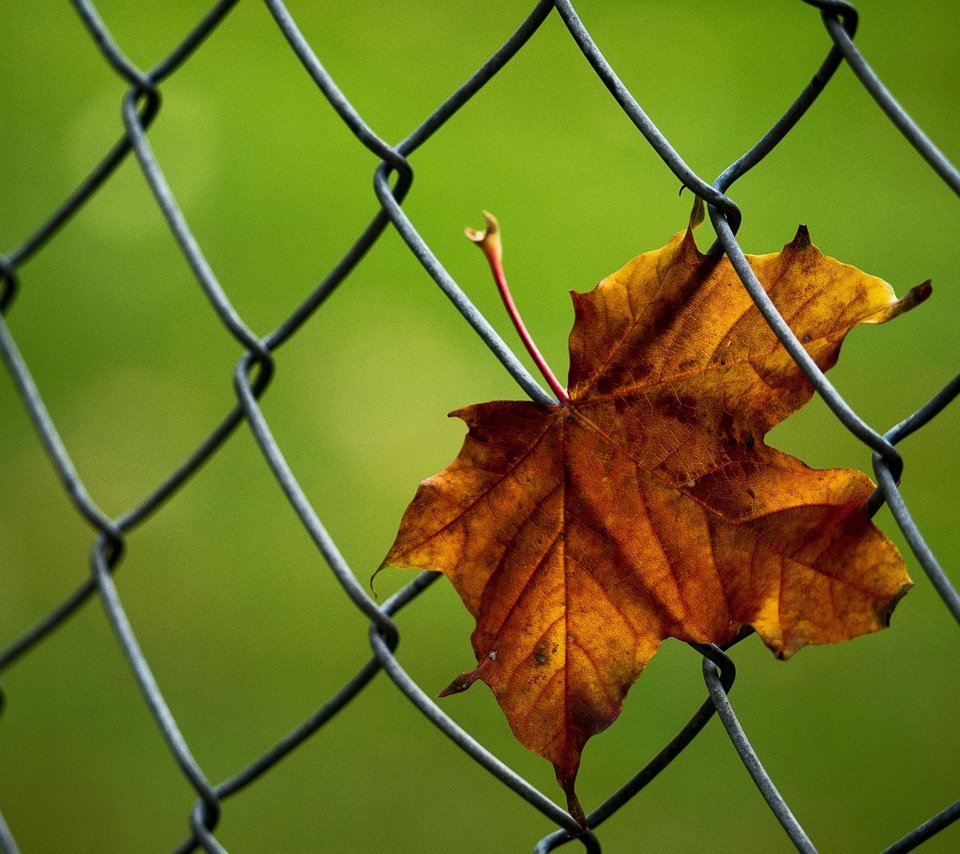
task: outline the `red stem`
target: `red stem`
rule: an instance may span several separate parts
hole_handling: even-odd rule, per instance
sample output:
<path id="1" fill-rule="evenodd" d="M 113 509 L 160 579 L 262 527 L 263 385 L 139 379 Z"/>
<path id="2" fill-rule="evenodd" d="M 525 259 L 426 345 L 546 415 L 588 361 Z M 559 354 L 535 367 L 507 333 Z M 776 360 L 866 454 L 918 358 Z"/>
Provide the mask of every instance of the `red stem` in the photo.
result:
<path id="1" fill-rule="evenodd" d="M 522 342 L 551 389 L 561 402 L 569 401 L 569 396 L 550 368 L 534 342 L 525 325 L 513 299 L 503 271 L 500 239 L 497 220 L 485 211 L 484 216 L 487 221 L 487 228 L 482 234 L 470 229 L 466 230 L 466 235 L 482 249 L 488 261 L 499 292 L 508 314 Z"/>

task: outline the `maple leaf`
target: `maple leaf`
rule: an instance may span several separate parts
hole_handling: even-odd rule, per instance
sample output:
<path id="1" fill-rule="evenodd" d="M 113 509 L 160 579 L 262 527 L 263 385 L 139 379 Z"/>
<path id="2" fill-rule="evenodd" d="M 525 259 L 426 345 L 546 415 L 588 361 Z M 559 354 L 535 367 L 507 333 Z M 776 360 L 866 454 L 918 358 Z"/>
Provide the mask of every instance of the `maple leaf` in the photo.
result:
<path id="1" fill-rule="evenodd" d="M 382 566 L 439 570 L 449 576 L 477 624 L 471 639 L 479 666 L 456 679 L 444 693 L 456 693 L 480 678 L 491 687 L 518 740 L 553 763 L 572 816 L 586 826 L 574 786 L 584 743 L 618 717 L 624 696 L 666 636 L 697 643 L 728 643 L 743 626 L 751 625 L 778 657 L 786 658 L 805 645 L 838 642 L 883 627 L 911 583 L 897 549 L 870 521 L 865 502 L 875 487 L 865 475 L 851 470 L 815 470 L 762 442 L 766 432 L 809 400 L 814 389 L 761 316 L 727 259 L 701 255 L 688 228 L 659 250 L 638 256 L 587 294 L 572 293 L 576 318 L 570 338 L 569 390 L 556 405 L 501 401 L 470 406 L 453 413 L 470 428 L 459 456 L 447 469 L 421 483 Z M 835 363 L 845 334 L 857 323 L 882 323 L 927 298 L 931 288 L 926 282 L 898 301 L 887 283 L 819 253 L 803 227 L 781 253 L 747 257 L 759 280 L 818 366 L 825 371 Z"/>

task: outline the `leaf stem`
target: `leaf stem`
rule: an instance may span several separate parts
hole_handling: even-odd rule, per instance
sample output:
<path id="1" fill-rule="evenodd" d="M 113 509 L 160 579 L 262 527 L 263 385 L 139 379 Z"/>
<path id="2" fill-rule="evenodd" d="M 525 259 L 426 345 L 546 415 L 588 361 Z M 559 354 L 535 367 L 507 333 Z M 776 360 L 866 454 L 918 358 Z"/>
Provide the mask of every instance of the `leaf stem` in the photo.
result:
<path id="1" fill-rule="evenodd" d="M 569 396 L 550 368 L 527 330 L 514 301 L 504 274 L 502 263 L 502 245 L 499 232 L 499 225 L 495 217 L 487 211 L 482 212 L 487 225 L 482 232 L 469 228 L 464 229 L 466 236 L 482 250 L 488 262 L 499 292 L 508 314 L 522 342 L 547 383 L 561 403 L 569 401 Z"/>

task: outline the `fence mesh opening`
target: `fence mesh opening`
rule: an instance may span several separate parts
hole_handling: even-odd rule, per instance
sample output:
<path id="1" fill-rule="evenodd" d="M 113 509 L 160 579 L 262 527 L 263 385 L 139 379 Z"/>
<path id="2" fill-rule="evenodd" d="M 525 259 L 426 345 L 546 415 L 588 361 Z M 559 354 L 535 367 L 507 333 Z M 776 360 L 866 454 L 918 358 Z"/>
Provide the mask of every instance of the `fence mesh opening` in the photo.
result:
<path id="1" fill-rule="evenodd" d="M 951 225 L 960 188 L 954 104 L 960 86 L 959 21 L 936 2 L 852 6 L 827 0 L 765 5 L 531 3 L 356 5 L 349 13 L 301 4 L 179 1 L 159 9 L 75 0 L 74 9 L 2 7 L 0 185 L 0 348 L 10 381 L 0 384 L 0 847 L 3 851 L 516 850 L 786 850 L 956 850 L 959 679 L 955 437 L 959 251 Z M 716 239 L 729 257 L 778 249 L 804 221 L 822 250 L 906 288 L 932 277 L 932 301 L 889 327 L 852 335 L 831 378 L 810 376 L 820 396 L 769 438 L 814 466 L 874 467 L 879 525 L 901 545 L 915 583 L 887 631 L 778 663 L 751 637 L 726 650 L 667 643 L 630 694 L 620 721 L 588 746 L 579 788 L 593 828 L 574 840 L 548 766 L 516 744 L 490 694 L 432 699 L 470 660 L 470 622 L 446 581 L 392 571 L 368 586 L 417 482 L 452 459 L 463 432 L 441 416 L 464 403 L 525 395 L 545 401 L 462 226 L 479 224 L 483 206 L 499 214 L 515 296 L 550 363 L 564 365 L 569 298 L 683 226 L 694 194 L 710 206 L 700 245 Z"/>

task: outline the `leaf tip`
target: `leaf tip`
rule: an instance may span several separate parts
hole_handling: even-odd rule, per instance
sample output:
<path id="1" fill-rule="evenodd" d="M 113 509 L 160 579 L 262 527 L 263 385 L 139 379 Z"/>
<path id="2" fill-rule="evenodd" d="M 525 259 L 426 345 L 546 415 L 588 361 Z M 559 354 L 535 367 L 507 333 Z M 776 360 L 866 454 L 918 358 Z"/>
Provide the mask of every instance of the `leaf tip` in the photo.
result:
<path id="1" fill-rule="evenodd" d="M 883 628 L 889 627 L 893 612 L 900 601 L 909 591 L 913 585 L 911 581 L 907 581 L 902 587 L 887 600 L 881 603 L 876 612 L 879 625 Z"/>
<path id="2" fill-rule="evenodd" d="M 899 314 L 909 310 L 923 302 L 931 296 L 932 292 L 932 284 L 929 279 L 910 289 L 898 302 L 899 310 L 896 312 Z"/>
<path id="3" fill-rule="evenodd" d="M 861 322 L 879 324 L 884 323 L 911 310 L 929 298 L 932 293 L 932 286 L 929 279 L 910 289 L 904 296 L 888 305 Z"/>
<path id="4" fill-rule="evenodd" d="M 689 229 L 694 229 L 701 225 L 705 218 L 705 205 L 703 199 L 699 196 L 695 196 L 689 220 Z"/>
<path id="5" fill-rule="evenodd" d="M 478 677 L 479 666 L 473 671 L 466 673 L 459 674 L 450 684 L 439 693 L 438 697 L 442 698 L 448 696 L 466 691 L 475 682 Z"/>
<path id="6" fill-rule="evenodd" d="M 570 779 L 565 779 L 560 781 L 561 786 L 566 794 L 568 811 L 571 816 L 584 831 L 588 829 L 588 823 L 586 815 L 574 788 L 575 778 Z"/>
<path id="7" fill-rule="evenodd" d="M 806 225 L 800 224 L 793 240 L 788 246 L 791 249 L 802 252 L 808 250 L 812 244 L 809 231 Z"/>
<path id="8" fill-rule="evenodd" d="M 691 223 L 683 232 L 676 235 L 671 242 L 672 245 L 679 237 L 679 251 L 678 255 L 682 258 L 684 253 L 688 256 L 691 261 L 695 263 L 701 260 L 705 257 L 700 251 L 695 239 L 693 232 L 695 226 Z"/>
<path id="9" fill-rule="evenodd" d="M 389 553 L 374 571 L 369 578 L 369 587 L 374 599 L 379 599 L 378 595 L 375 588 L 375 581 L 380 572 L 388 565 L 388 561 L 390 557 Z"/>

